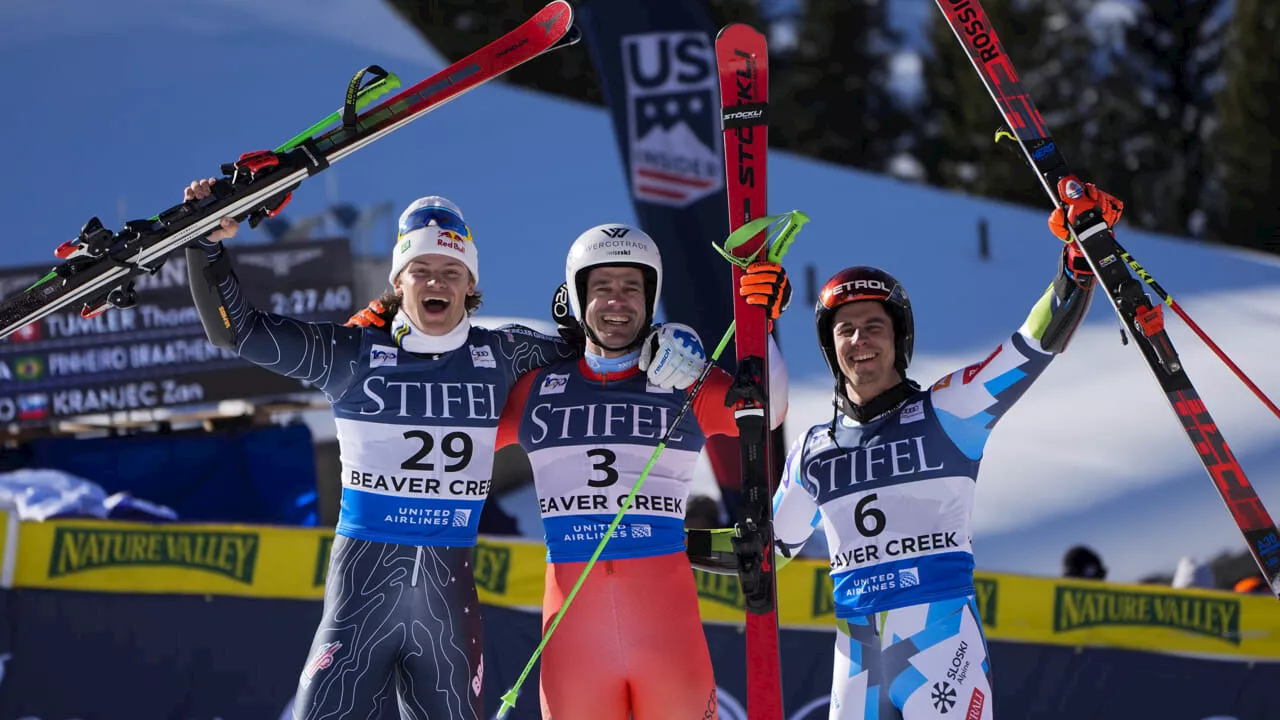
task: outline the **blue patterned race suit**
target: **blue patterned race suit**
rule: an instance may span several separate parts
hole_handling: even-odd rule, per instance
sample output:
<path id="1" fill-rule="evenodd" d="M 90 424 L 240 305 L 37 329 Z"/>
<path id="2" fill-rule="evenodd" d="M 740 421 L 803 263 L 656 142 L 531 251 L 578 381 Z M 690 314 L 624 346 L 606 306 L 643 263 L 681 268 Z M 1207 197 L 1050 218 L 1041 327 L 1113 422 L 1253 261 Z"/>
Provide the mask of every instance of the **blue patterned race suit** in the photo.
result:
<path id="1" fill-rule="evenodd" d="M 917 390 L 894 408 L 861 424 L 844 412 L 830 424 L 813 426 L 792 447 L 775 499 L 775 531 L 783 561 L 794 553 L 820 524 L 828 540 L 838 628 L 830 716 L 834 720 L 991 720 L 990 664 L 981 621 L 975 607 L 970 517 L 980 462 L 990 431 L 1063 349 L 1088 308 L 1092 295 L 1060 277 L 1045 293 L 1022 327 L 980 362 L 945 375 L 929 389 Z M 1042 341 L 1052 325 L 1054 341 L 1048 348 Z"/>
<path id="2" fill-rule="evenodd" d="M 293 713 L 298 720 L 344 717 L 377 717 L 383 705 L 394 701 L 402 718 L 483 720 L 481 617 L 470 561 L 481 513 L 489 489 L 498 423 L 510 389 L 522 374 L 576 354 L 567 344 L 514 324 L 493 330 L 471 326 L 467 319 L 444 337 L 416 336 L 418 351 L 407 350 L 414 332 L 402 315 L 387 330 L 307 322 L 256 310 L 241 290 L 220 243 L 204 247 L 204 267 L 189 267 L 193 294 L 209 337 L 266 369 L 305 382 L 323 392 L 333 407 L 341 455 L 342 499 L 327 579 L 323 616 L 301 675 Z M 434 342 L 439 352 L 421 350 Z"/>

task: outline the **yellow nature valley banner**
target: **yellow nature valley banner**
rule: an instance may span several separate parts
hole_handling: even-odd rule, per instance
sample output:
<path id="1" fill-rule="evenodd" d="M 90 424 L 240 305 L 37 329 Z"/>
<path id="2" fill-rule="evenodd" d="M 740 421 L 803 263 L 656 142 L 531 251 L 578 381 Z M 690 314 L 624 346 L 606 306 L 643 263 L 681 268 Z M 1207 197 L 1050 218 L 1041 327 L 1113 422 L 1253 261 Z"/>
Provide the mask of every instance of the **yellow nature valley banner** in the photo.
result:
<path id="1" fill-rule="evenodd" d="M 333 533 L 317 530 L 238 525 L 147 524 L 71 520 L 21 524 L 14 587 L 137 593 L 171 593 L 273 598 L 322 598 L 323 577 Z"/>
<path id="2" fill-rule="evenodd" d="M 0 536 L 0 558 L 8 558 L 2 577 L 12 579 L 12 587 L 106 592 L 217 595 L 266 598 L 321 599 L 333 536 L 331 530 L 237 525 L 146 524 L 90 521 L 19 523 L 18 532 L 7 534 L 18 551 L 5 553 L 5 538 Z M 978 572 L 975 583 L 978 606 L 990 639 L 1053 645 L 1109 647 L 1213 657 L 1280 660 L 1280 609 L 1270 597 L 1211 591 L 1175 591 L 1168 588 L 1060 580 Z M 528 609 L 541 608 L 546 549 L 538 542 L 484 537 L 475 548 L 474 572 L 482 603 Z M 784 566 L 778 579 L 779 623 L 790 628 L 829 629 L 835 624 L 832 588 L 827 563 L 802 559 Z M 743 607 L 737 577 L 695 572 L 703 619 L 713 623 L 742 623 Z"/>

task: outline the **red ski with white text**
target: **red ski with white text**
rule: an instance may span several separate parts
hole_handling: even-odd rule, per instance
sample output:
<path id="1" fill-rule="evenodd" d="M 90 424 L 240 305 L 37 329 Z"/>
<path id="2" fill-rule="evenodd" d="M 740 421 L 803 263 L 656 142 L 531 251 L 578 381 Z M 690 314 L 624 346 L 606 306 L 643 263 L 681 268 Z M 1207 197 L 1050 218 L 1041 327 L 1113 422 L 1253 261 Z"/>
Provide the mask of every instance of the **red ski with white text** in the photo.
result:
<path id="1" fill-rule="evenodd" d="M 1042 115 L 1025 89 L 980 0 L 935 0 L 978 74 L 1053 206 L 1078 212 L 1072 231 L 1098 280 L 1098 287 L 1106 296 L 1143 357 L 1245 541 L 1273 594 L 1280 598 L 1280 530 L 1265 507 L 1189 377 L 1164 326 L 1163 305 L 1152 302 L 1143 289 L 1143 281 L 1163 296 L 1166 303 L 1195 330 L 1195 325 L 1149 274 L 1118 242 L 1093 202 L 1085 195 L 1081 180 L 1071 172 Z M 1237 372 L 1261 398 L 1257 387 Z M 1210 349 L 1214 345 L 1200 332 Z M 1129 272 L 1132 267 L 1142 281 Z"/>
<path id="2" fill-rule="evenodd" d="M 768 320 L 763 308 L 746 304 L 744 297 L 735 293 L 734 306 L 738 367 L 735 388 L 743 390 L 741 404 L 736 414 L 741 449 L 743 498 L 734 542 L 746 611 L 747 717 L 751 720 L 783 720 L 773 555 L 771 449 L 769 440 L 768 347 Z M 767 214 L 767 94 L 768 72 L 767 43 L 764 35 L 746 24 L 729 24 L 719 32 L 715 44 L 721 98 L 730 232 Z M 767 239 L 764 231 L 734 251 L 740 257 L 749 257 L 761 249 Z M 733 287 L 737 287 L 743 270 L 733 266 Z"/>

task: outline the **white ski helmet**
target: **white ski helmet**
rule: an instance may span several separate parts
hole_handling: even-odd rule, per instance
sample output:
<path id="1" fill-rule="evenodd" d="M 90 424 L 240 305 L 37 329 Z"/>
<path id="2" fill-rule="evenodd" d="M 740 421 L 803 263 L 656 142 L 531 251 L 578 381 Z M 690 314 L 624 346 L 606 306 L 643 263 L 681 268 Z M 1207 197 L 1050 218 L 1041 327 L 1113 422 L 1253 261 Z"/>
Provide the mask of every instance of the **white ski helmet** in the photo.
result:
<path id="1" fill-rule="evenodd" d="M 458 206 L 446 198 L 439 196 L 427 196 L 416 200 L 405 209 L 399 218 L 397 240 L 393 250 L 389 281 L 393 285 L 403 268 L 417 256 L 432 254 L 444 255 L 459 261 L 469 270 L 475 282 L 479 282 L 478 255 L 474 240 Z"/>
<path id="2" fill-rule="evenodd" d="M 645 326 L 652 323 L 660 298 L 662 283 L 662 262 L 657 244 L 647 233 L 631 225 L 612 223 L 595 226 L 582 233 L 573 243 L 567 255 L 565 279 L 573 314 L 586 332 L 591 333 L 584 321 L 586 286 L 588 273 L 591 268 L 602 266 L 637 267 L 644 275 L 647 304 Z"/>

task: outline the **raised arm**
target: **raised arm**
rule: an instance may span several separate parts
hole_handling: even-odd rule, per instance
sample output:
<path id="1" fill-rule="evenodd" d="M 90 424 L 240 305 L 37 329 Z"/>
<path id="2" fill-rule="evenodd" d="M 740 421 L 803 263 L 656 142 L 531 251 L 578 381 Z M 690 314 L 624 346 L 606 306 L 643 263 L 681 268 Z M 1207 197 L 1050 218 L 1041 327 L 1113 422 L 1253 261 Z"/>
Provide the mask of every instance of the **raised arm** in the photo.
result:
<path id="1" fill-rule="evenodd" d="M 1048 366 L 1054 356 L 1064 351 L 1085 316 L 1092 301 L 1094 278 L 1076 259 L 1078 252 L 1074 245 L 1068 245 L 1064 251 L 1056 277 L 1037 302 L 1020 328 L 982 361 L 944 376 L 932 387 L 931 396 L 940 422 L 950 438 L 970 460 L 980 458 L 990 431 Z"/>
<path id="2" fill-rule="evenodd" d="M 222 227 L 186 253 L 190 288 L 206 334 L 214 346 L 235 352 L 241 357 L 276 373 L 307 382 L 319 389 L 332 401 L 340 397 L 355 380 L 359 372 L 364 329 L 344 327 L 333 323 L 312 323 L 261 311 L 255 308 L 242 290 L 222 241 L 235 235 L 238 226 L 233 219 L 223 218 Z M 185 190 L 186 200 L 202 197 L 209 193 L 209 181 L 197 181 Z"/>

